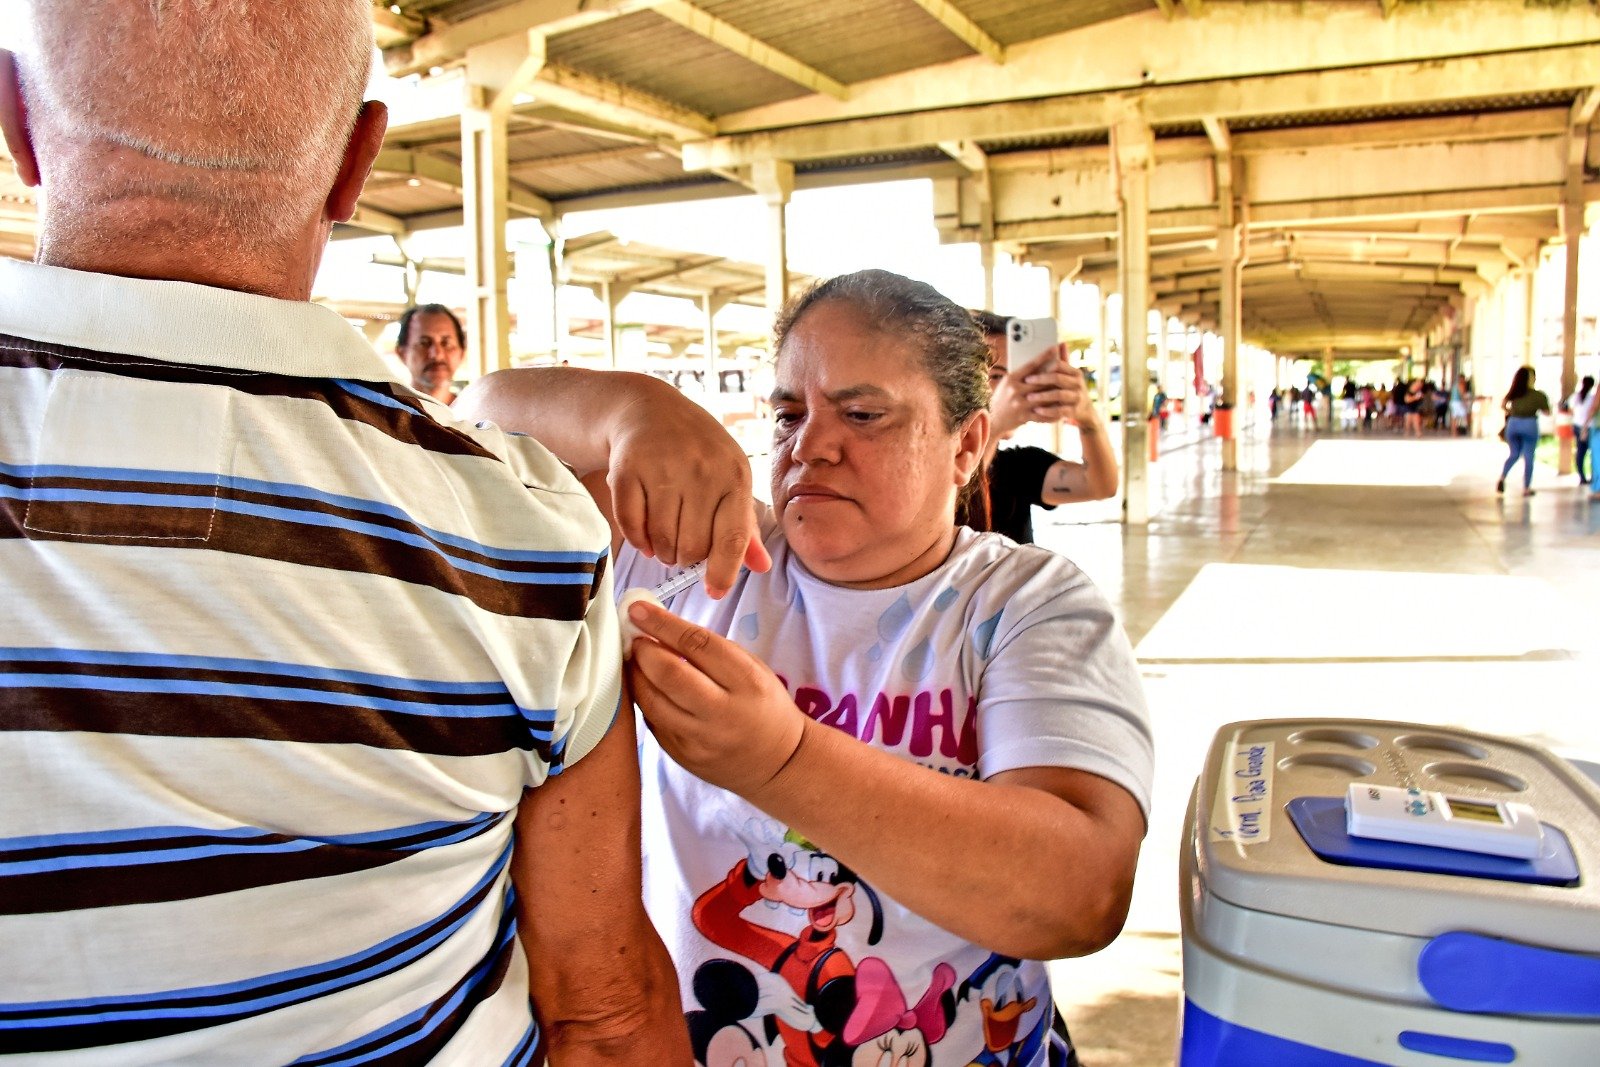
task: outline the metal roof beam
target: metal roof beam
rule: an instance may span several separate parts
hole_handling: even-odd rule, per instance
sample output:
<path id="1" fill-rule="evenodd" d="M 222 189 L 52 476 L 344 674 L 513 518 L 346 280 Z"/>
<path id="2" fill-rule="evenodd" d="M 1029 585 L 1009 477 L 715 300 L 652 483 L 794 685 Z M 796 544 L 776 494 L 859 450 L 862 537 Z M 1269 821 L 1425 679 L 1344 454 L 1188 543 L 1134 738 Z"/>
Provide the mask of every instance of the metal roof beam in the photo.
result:
<path id="1" fill-rule="evenodd" d="M 714 132 L 715 126 L 707 117 L 684 107 L 610 80 L 558 64 L 546 63 L 526 91 L 539 100 L 579 114 L 654 136 L 666 135 L 678 141 L 704 137 Z"/>
<path id="2" fill-rule="evenodd" d="M 1237 78 L 1231 82 L 1161 86 L 1149 89 L 978 104 L 725 136 L 685 144 L 684 165 L 690 169 L 745 165 L 759 159 L 780 158 L 800 160 L 916 148 L 949 141 L 1054 135 L 1104 129 L 1113 103 L 1130 97 L 1139 100 L 1153 125 L 1170 125 L 1216 118 L 1292 116 L 1322 110 L 1342 110 L 1480 98 L 1488 85 L 1508 94 L 1548 91 L 1586 82 L 1600 66 L 1600 43 L 1550 49 L 1535 62 L 1520 53 L 1440 59 L 1436 62 Z"/>
<path id="3" fill-rule="evenodd" d="M 451 189 L 459 193 L 465 188 L 462 167 L 445 159 L 423 152 L 398 149 L 382 149 L 372 167 L 374 173 L 402 175 Z M 547 219 L 554 217 L 555 208 L 548 200 L 514 183 L 510 183 L 507 192 L 507 206 L 527 215 Z"/>
<path id="4" fill-rule="evenodd" d="M 1570 109 L 1570 126 L 1579 127 L 1587 126 L 1594 117 L 1597 107 L 1600 107 L 1600 88 L 1588 88 L 1580 93 Z"/>
<path id="5" fill-rule="evenodd" d="M 1007 49 L 947 0 L 912 0 L 946 29 L 974 51 L 986 57 L 995 64 L 1005 64 Z"/>
<path id="6" fill-rule="evenodd" d="M 1226 122 L 1214 116 L 1202 116 L 1201 122 L 1214 151 L 1219 154 L 1226 154 L 1233 151 L 1233 140 L 1228 126 Z"/>
<path id="7" fill-rule="evenodd" d="M 842 100 L 849 97 L 849 89 L 844 84 L 702 9 L 682 0 L 663 0 L 653 8 L 657 14 L 779 76 L 810 90 Z"/>
<path id="8" fill-rule="evenodd" d="M 1350 3 L 1309 4 L 1262 0 L 1248 4 L 1210 5 L 1205 18 L 1164 21 L 1156 10 L 1009 46 L 1004 69 L 969 58 L 852 84 L 848 102 L 799 98 L 718 116 L 723 133 L 733 135 L 957 109 L 975 100 L 986 105 L 1123 91 L 1185 90 L 1183 115 L 1150 110 L 1152 122 L 1195 121 L 1207 113 L 1226 118 L 1387 105 L 1413 99 L 1470 99 L 1523 92 L 1567 91 L 1593 84 L 1593 57 L 1563 57 L 1560 51 L 1600 41 L 1593 21 L 1560 9 L 1474 1 L 1409 7 L 1403 20 L 1384 20 L 1374 5 L 1367 15 Z M 990 136 L 981 125 L 922 140 L 923 144 Z M 1281 110 L 1271 107 L 1271 89 L 1255 85 L 1264 78 L 1291 96 Z M 1338 73 L 1339 78 L 1307 85 L 1297 76 Z M 1268 98 L 1259 106 L 1240 98 L 1238 90 Z M 1093 128 L 1102 120 L 1097 106 L 1081 128 Z M 885 144 L 881 130 L 866 130 L 870 144 Z M 1129 35 L 1139 38 L 1137 62 L 1130 57 Z M 1507 77 L 1482 77 L 1508 66 Z M 992 134 L 1009 134 L 1005 127 L 991 127 Z M 1220 106 L 1206 110 L 1206 96 Z"/>
<path id="9" fill-rule="evenodd" d="M 390 75 L 396 77 L 423 72 L 461 60 L 469 48 L 535 29 L 548 37 L 654 7 L 663 0 L 518 0 L 488 12 L 441 27 L 411 42 L 385 51 L 385 67 Z"/>
<path id="10" fill-rule="evenodd" d="M 345 225 L 375 234 L 399 237 L 407 235 L 411 230 L 409 223 L 400 217 L 376 209 L 359 203 L 354 213 Z"/>
<path id="11" fill-rule="evenodd" d="M 426 23 L 416 16 L 390 10 L 389 4 L 374 1 L 370 17 L 374 30 L 375 41 L 379 48 L 386 49 L 404 45 L 426 33 Z"/>
<path id="12" fill-rule="evenodd" d="M 940 142 L 938 147 L 972 174 L 983 174 L 989 169 L 989 156 L 974 140 Z"/>

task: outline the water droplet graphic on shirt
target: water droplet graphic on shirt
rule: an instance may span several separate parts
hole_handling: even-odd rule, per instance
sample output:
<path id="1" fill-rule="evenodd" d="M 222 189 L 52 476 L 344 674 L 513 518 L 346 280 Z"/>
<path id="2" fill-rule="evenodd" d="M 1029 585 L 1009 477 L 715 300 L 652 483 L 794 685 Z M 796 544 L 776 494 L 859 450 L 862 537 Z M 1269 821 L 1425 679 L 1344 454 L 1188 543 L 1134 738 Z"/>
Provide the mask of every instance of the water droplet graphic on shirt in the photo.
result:
<path id="1" fill-rule="evenodd" d="M 951 587 L 941 592 L 934 601 L 933 605 L 936 610 L 941 612 L 948 609 L 955 601 L 959 595 L 958 589 Z"/>
<path id="2" fill-rule="evenodd" d="M 998 612 L 978 625 L 974 633 L 974 644 L 976 652 L 981 659 L 989 658 L 992 643 L 1002 612 Z"/>
<path id="3" fill-rule="evenodd" d="M 880 638 L 885 642 L 894 641 L 902 635 L 910 624 L 913 615 L 908 594 L 904 594 L 880 616 L 877 627 Z"/>
<path id="4" fill-rule="evenodd" d="M 867 652 L 867 657 L 870 662 L 878 662 L 882 657 L 882 649 L 880 645 L 874 644 Z"/>
<path id="5" fill-rule="evenodd" d="M 930 670 L 933 658 L 930 638 L 926 636 L 916 644 L 902 662 L 902 672 L 908 681 L 917 682 L 922 680 Z"/>
<path id="6" fill-rule="evenodd" d="M 757 613 L 751 612 L 738 620 L 737 627 L 737 633 L 740 640 L 753 641 L 759 636 L 759 618 Z"/>

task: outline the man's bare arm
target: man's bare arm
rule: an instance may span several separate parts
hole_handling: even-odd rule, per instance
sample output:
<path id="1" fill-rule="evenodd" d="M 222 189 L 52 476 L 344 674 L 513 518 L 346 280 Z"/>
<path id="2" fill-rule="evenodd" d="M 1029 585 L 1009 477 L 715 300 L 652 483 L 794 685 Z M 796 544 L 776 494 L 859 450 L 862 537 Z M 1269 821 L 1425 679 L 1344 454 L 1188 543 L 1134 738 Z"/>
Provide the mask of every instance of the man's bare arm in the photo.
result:
<path id="1" fill-rule="evenodd" d="M 525 794 L 517 816 L 513 876 L 518 893 L 520 934 L 528 956 L 534 1012 L 545 1037 L 551 1067 L 634 1065 L 641 1067 L 690 1067 L 692 1059 L 676 978 L 668 953 L 644 911 L 641 894 L 640 795 L 631 700 L 624 698 L 617 722 L 593 752 L 541 786 Z"/>
<path id="2" fill-rule="evenodd" d="M 769 566 L 756 523 L 749 462 L 742 449 L 714 417 L 666 383 L 642 374 L 566 368 L 526 368 L 494 372 L 472 383 L 453 404 L 454 413 L 468 421 L 490 420 L 504 429 L 530 434 L 581 475 L 603 471 L 610 518 L 615 532 L 646 554 L 671 565 L 709 561 L 704 586 L 715 597 L 732 587 L 742 565 L 765 571 Z"/>

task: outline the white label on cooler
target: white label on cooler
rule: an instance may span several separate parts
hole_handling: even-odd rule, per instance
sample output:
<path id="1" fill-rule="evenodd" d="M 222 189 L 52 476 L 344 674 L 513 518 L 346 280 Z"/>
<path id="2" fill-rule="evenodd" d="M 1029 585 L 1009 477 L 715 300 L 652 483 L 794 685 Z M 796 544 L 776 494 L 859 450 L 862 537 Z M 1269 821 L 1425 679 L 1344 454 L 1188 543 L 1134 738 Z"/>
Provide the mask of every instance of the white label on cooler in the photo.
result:
<path id="1" fill-rule="evenodd" d="M 1432 846 L 1490 855 L 1530 859 L 1539 857 L 1543 832 L 1535 811 L 1527 804 L 1457 796 L 1411 788 L 1354 783 L 1347 788 L 1347 833 L 1355 837 Z"/>
<path id="2" fill-rule="evenodd" d="M 1210 838 L 1211 842 L 1232 842 L 1244 845 L 1261 843 L 1270 839 L 1272 827 L 1274 758 L 1272 741 L 1236 745 L 1231 763 L 1220 780 L 1212 811 Z"/>

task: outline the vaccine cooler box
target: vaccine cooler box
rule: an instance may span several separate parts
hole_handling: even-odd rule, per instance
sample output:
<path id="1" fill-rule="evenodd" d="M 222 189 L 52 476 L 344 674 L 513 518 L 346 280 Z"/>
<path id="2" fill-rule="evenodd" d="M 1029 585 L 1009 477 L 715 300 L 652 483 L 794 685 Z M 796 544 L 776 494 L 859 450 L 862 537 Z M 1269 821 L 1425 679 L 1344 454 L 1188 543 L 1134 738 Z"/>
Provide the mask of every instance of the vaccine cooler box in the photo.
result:
<path id="1" fill-rule="evenodd" d="M 1600 787 L 1571 763 L 1533 745 L 1449 728 L 1361 720 L 1263 720 L 1230 724 L 1218 732 L 1188 810 L 1180 871 L 1184 988 L 1179 1067 L 1448 1067 L 1453 1064 L 1508 1063 L 1546 1067 L 1600 1066 Z M 1344 797 L 1352 782 L 1406 787 L 1488 802 L 1515 801 L 1532 806 L 1544 830 L 1537 859 L 1514 859 L 1430 846 L 1353 838 L 1345 832 Z"/>

